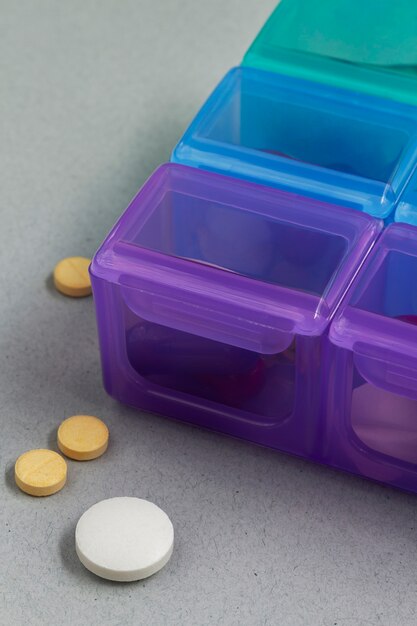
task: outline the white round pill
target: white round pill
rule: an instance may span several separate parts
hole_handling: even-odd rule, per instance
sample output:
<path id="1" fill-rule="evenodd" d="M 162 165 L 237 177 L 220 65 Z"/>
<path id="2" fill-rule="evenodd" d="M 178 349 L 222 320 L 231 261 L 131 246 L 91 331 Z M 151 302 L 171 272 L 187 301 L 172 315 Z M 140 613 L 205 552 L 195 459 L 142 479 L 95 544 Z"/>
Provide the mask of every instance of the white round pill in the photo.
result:
<path id="1" fill-rule="evenodd" d="M 143 579 L 159 571 L 169 560 L 173 550 L 174 532 L 172 524 L 167 514 L 154 504 L 146 500 L 133 497 L 116 497 L 96 503 L 83 514 L 77 524 L 75 535 L 77 555 L 84 566 L 93 573 L 108 580 L 128 582 Z"/>

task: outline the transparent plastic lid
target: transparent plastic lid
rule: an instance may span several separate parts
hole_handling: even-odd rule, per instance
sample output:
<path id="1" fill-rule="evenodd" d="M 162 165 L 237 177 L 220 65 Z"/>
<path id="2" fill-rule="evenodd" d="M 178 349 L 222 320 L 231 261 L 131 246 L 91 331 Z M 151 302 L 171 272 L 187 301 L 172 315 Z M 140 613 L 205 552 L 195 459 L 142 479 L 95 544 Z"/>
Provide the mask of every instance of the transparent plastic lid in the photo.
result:
<path id="1" fill-rule="evenodd" d="M 295 195 L 183 166 L 168 164 L 159 168 L 144 185 L 95 256 L 92 266 L 92 273 L 121 287 L 123 296 L 131 308 L 142 315 L 151 312 L 153 321 L 245 347 L 272 351 L 289 344 L 294 333 L 317 335 L 323 331 L 381 227 L 381 223 L 363 214 Z"/>
<path id="2" fill-rule="evenodd" d="M 345 302 L 333 322 L 331 335 L 334 341 L 351 349 L 357 342 L 372 342 L 387 346 L 394 350 L 405 342 L 407 352 L 411 351 L 417 355 L 417 343 L 408 346 L 410 338 L 414 336 L 417 330 L 417 228 L 404 224 L 391 224 L 383 233 L 363 267 L 357 279 L 348 294 Z"/>
<path id="3" fill-rule="evenodd" d="M 361 210 L 380 218 L 386 218 L 393 210 L 407 185 L 417 158 L 417 109 L 386 100 L 246 67 L 231 70 L 214 91 L 196 117 L 173 152 L 172 161 L 230 174 Z"/>

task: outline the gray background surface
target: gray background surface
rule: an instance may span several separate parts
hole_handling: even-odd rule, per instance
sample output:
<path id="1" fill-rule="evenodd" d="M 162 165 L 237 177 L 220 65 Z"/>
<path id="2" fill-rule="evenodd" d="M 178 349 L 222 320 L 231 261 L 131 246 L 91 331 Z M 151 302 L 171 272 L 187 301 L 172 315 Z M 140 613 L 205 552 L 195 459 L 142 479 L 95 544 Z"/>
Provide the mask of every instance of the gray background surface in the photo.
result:
<path id="1" fill-rule="evenodd" d="M 307 626 L 416 625 L 417 555 L 416 498 L 242 442 L 120 406 L 106 396 L 102 388 L 92 299 L 72 300 L 59 295 L 51 287 L 50 273 L 57 260 L 68 255 L 91 255 L 142 182 L 157 164 L 169 158 L 170 150 L 206 96 L 229 67 L 236 64 L 275 4 L 275 0 L 209 0 L 63 1 L 0 1 L 0 447 L 4 480 L 1 487 L 0 623 L 6 625 L 84 624 L 89 625 L 198 625 L 213 624 Z M 135 495 L 153 500 L 171 516 L 176 530 L 176 548 L 167 568 L 144 582 L 123 585 L 103 581 L 85 570 L 74 553 L 74 529 L 79 516 L 97 500 L 118 495 Z M 105 457 L 87 464 L 69 463 L 69 483 L 61 493 L 46 499 L 34 499 L 18 491 L 13 480 L 13 463 L 20 453 L 34 447 L 55 446 L 56 428 L 62 419 L 76 413 L 97 414 L 109 424 L 112 442 Z"/>

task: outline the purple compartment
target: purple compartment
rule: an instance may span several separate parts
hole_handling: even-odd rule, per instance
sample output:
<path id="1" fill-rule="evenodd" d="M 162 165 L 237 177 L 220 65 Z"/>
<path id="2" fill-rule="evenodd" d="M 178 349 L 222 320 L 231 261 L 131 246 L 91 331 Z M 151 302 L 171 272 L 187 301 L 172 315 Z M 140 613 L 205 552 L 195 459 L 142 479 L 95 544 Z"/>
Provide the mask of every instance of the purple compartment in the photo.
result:
<path id="1" fill-rule="evenodd" d="M 417 228 L 408 225 L 392 224 L 386 229 L 370 254 L 330 327 L 328 343 L 325 350 L 328 362 L 328 377 L 329 391 L 326 410 L 326 438 L 329 444 L 325 461 L 337 467 L 411 491 L 417 492 Z"/>
<path id="2" fill-rule="evenodd" d="M 159 413 L 320 461 L 323 460 L 323 429 L 321 406 L 327 387 L 323 377 L 323 349 L 327 327 L 340 301 L 383 225 L 365 214 L 285 192 L 180 165 L 166 164 L 157 169 L 138 193 L 93 258 L 91 275 L 96 308 L 105 388 L 114 398 L 138 408 Z"/>

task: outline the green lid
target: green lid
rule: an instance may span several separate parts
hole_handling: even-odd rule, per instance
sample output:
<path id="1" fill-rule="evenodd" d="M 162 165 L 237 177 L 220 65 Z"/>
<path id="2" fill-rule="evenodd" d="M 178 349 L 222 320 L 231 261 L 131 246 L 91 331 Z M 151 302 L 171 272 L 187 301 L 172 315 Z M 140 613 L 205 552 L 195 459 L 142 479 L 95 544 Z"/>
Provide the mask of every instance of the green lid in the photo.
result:
<path id="1" fill-rule="evenodd" d="M 417 105 L 417 1 L 411 0 L 336 0 L 282 0 L 262 29 L 244 57 L 243 64 L 265 69 L 390 98 Z"/>

